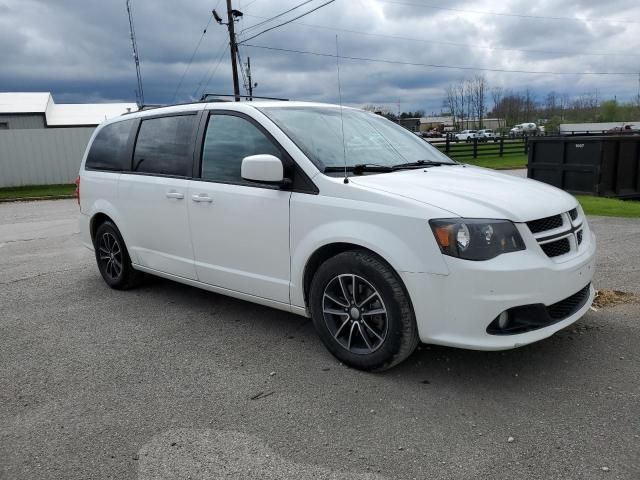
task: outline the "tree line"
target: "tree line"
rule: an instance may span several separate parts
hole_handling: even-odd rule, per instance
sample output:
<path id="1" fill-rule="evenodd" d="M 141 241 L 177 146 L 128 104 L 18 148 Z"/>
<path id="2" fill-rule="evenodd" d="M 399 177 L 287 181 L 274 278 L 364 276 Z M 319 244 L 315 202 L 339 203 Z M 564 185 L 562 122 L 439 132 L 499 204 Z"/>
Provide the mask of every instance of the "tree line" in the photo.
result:
<path id="1" fill-rule="evenodd" d="M 454 118 L 454 127 L 459 130 L 471 128 L 483 128 L 485 118 L 500 118 L 500 128 L 509 128 L 516 124 L 528 122 L 538 123 L 542 120 L 548 132 L 558 130 L 560 123 L 625 122 L 640 122 L 640 93 L 631 101 L 621 102 L 616 99 L 604 98 L 596 91 L 572 96 L 565 92 L 550 91 L 544 94 L 537 93 L 527 86 L 521 89 L 504 88 L 499 86 L 490 88 L 484 74 L 449 83 L 446 87 L 440 116 L 450 116 Z M 425 116 L 424 110 L 408 111 L 397 114 L 381 105 L 364 105 L 364 109 L 377 112 L 393 121 L 406 118 L 419 118 Z"/>
<path id="2" fill-rule="evenodd" d="M 482 127 L 484 119 L 489 117 L 501 119 L 501 127 L 509 127 L 519 123 L 530 122 L 537 123 L 541 121 L 546 125 L 548 131 L 557 130 L 560 123 L 619 122 L 640 121 L 640 94 L 632 101 L 620 102 L 615 99 L 603 99 L 597 91 L 582 94 L 572 97 L 567 93 L 552 91 L 538 97 L 529 86 L 519 90 L 498 87 L 488 88 L 485 78 L 481 75 L 451 83 L 445 88 L 445 96 L 442 109 L 455 118 L 456 128 L 461 128 Z M 485 115 L 485 95 L 491 107 Z"/>

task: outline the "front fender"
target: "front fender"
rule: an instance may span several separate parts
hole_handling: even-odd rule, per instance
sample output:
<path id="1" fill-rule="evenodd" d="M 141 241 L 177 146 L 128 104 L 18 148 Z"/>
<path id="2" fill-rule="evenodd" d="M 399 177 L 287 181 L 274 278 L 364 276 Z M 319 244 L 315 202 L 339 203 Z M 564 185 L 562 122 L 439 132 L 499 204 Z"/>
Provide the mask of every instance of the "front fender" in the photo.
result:
<path id="1" fill-rule="evenodd" d="M 337 220 L 318 225 L 308 230 L 302 237 L 294 239 L 295 244 L 292 243 L 291 268 L 291 301 L 294 306 L 304 307 L 304 276 L 307 263 L 317 250 L 330 244 L 345 243 L 365 248 L 377 254 L 392 266 L 396 272 L 429 273 L 448 275 L 448 269 L 434 240 L 430 242 L 428 227 L 426 221 L 407 222 L 404 228 L 394 230 L 376 222 L 345 220 Z"/>

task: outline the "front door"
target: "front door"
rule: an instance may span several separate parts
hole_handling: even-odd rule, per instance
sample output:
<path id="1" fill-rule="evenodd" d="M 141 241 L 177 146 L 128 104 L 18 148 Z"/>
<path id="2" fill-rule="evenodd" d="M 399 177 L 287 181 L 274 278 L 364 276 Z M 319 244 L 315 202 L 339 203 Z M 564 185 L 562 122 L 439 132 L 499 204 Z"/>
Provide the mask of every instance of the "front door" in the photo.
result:
<path id="1" fill-rule="evenodd" d="M 204 283 L 283 303 L 289 303 L 290 264 L 289 251 L 289 202 L 292 193 L 275 186 L 246 181 L 240 175 L 242 159 L 247 156 L 258 154 L 271 154 L 282 158 L 283 153 L 280 149 L 257 124 L 247 118 L 230 113 L 210 114 L 207 123 L 201 156 L 201 178 L 191 182 L 187 201 L 190 215 L 191 233 L 198 279 Z"/>

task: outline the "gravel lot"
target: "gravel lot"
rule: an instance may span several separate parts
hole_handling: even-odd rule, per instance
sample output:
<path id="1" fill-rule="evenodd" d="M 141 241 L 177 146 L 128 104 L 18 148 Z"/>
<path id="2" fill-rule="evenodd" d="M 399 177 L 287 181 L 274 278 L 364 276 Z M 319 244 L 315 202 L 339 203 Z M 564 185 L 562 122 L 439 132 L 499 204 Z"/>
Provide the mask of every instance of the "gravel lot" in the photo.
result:
<path id="1" fill-rule="evenodd" d="M 448 478 L 512 478 L 639 479 L 640 470 L 640 304 L 627 304 L 591 312 L 575 325 L 545 341 L 509 352 L 476 352 L 424 345 L 406 363 L 384 374 L 367 374 L 340 366 L 319 342 L 309 320 L 159 279 L 127 293 L 110 290 L 100 278 L 91 253 L 80 245 L 76 226 L 77 206 L 73 200 L 0 204 L 0 479 L 175 478 L 347 479 Z M 591 224 L 598 236 L 599 252 L 596 287 L 640 292 L 640 221 L 592 217 Z"/>

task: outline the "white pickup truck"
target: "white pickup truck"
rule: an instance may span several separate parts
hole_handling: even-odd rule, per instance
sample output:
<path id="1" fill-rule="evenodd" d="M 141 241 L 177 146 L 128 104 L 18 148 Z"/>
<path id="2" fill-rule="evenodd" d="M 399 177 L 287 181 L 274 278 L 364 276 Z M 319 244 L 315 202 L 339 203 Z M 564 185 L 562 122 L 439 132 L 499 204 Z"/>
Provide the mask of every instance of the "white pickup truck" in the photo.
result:
<path id="1" fill-rule="evenodd" d="M 476 139 L 476 130 L 463 130 L 463 131 L 454 135 L 454 139 L 457 143 L 459 141 L 472 142 L 475 137 Z"/>
<path id="2" fill-rule="evenodd" d="M 515 127 L 510 130 L 509 136 L 513 137 L 523 136 L 538 135 L 539 130 L 535 123 L 524 123 L 513 126 Z"/>

